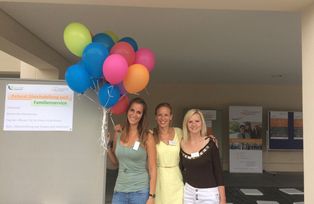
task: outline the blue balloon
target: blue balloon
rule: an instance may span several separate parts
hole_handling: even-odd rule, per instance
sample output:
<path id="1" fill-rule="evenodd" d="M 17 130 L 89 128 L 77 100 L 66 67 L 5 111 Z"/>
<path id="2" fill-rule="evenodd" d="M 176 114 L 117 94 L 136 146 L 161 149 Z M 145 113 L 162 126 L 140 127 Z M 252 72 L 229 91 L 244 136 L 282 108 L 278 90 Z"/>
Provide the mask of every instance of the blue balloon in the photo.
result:
<path id="1" fill-rule="evenodd" d="M 118 87 L 119 86 L 112 85 L 108 83 L 106 83 L 100 88 L 99 93 L 99 101 L 102 106 L 106 108 L 109 108 L 113 106 L 118 102 L 120 95 L 120 91 Z"/>
<path id="2" fill-rule="evenodd" d="M 99 78 L 96 78 L 90 77 L 91 83 L 92 84 L 90 88 L 94 89 L 99 88 L 99 85 L 103 79 L 103 77 Z M 82 60 L 79 61 L 75 64 L 82 65 L 85 69 L 86 71 L 86 68 Z"/>
<path id="3" fill-rule="evenodd" d="M 102 44 L 98 43 L 91 43 L 84 49 L 82 57 L 82 61 L 85 66 L 87 71 L 92 78 L 101 78 L 102 76 L 102 68 L 104 60 L 108 57 L 109 53 L 107 48 Z"/>
<path id="4" fill-rule="evenodd" d="M 86 90 L 92 86 L 92 84 L 90 78 L 90 77 L 84 66 L 84 64 L 78 63 L 80 64 L 75 64 L 67 68 L 65 75 L 65 79 L 68 85 L 74 92 L 81 93 L 81 94 L 85 92 Z"/>
<path id="5" fill-rule="evenodd" d="M 114 41 L 113 40 L 108 34 L 104 33 L 99 33 L 97 34 L 93 37 L 92 42 L 95 42 L 103 44 L 108 50 L 110 50 L 114 44 Z"/>
<path id="6" fill-rule="evenodd" d="M 120 38 L 119 43 L 121 41 L 129 43 L 133 48 L 135 52 L 136 51 L 138 50 L 138 46 L 137 43 L 133 38 L 129 37 L 125 37 L 121 39 Z"/>

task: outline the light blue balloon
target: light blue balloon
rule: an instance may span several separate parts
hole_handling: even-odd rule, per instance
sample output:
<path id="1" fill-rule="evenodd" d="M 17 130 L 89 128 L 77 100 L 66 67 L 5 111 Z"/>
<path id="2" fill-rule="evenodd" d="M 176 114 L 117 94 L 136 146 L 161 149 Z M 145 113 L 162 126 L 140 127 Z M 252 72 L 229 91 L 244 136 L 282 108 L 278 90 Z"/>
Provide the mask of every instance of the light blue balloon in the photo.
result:
<path id="1" fill-rule="evenodd" d="M 126 42 L 130 44 L 133 48 L 135 52 L 138 50 L 138 46 L 137 43 L 133 38 L 129 37 L 124 37 L 119 40 L 119 42 L 123 41 L 121 42 Z"/>
<path id="2" fill-rule="evenodd" d="M 118 102 L 120 95 L 120 90 L 118 86 L 112 85 L 108 83 L 106 83 L 100 88 L 99 93 L 99 101 L 102 106 L 106 108 L 109 108 L 113 106 Z"/>
<path id="3" fill-rule="evenodd" d="M 92 78 L 101 78 L 103 74 L 102 72 L 102 68 L 104 60 L 108 57 L 109 53 L 107 48 L 102 44 L 98 43 L 91 43 L 83 50 L 82 60 L 81 60 L 85 66 L 87 71 Z"/>
<path id="4" fill-rule="evenodd" d="M 92 40 L 94 42 L 100 43 L 103 44 L 110 52 L 110 50 L 114 44 L 114 42 L 112 38 L 108 34 L 104 33 L 99 33 L 95 35 Z"/>
<path id="5" fill-rule="evenodd" d="M 90 78 L 90 77 L 84 66 L 84 64 L 80 63 L 79 64 L 75 64 L 67 68 L 65 75 L 65 79 L 69 87 L 75 92 L 82 94 L 88 89 L 93 86 L 92 85 Z"/>

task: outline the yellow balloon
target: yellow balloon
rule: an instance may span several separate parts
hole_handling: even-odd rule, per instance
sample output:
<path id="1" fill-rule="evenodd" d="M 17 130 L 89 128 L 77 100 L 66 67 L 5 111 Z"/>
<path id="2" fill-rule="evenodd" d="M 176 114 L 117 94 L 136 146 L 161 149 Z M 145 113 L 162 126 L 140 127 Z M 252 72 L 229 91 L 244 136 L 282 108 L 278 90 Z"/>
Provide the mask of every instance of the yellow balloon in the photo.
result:
<path id="1" fill-rule="evenodd" d="M 128 72 L 126 76 L 123 81 L 123 83 L 125 90 L 129 93 L 133 93 L 131 94 L 137 93 L 144 89 L 147 85 L 149 81 L 149 72 L 147 68 L 144 65 L 140 64 L 133 64 L 128 68 Z"/>
<path id="2" fill-rule="evenodd" d="M 90 43 L 92 42 L 92 37 L 90 32 L 89 29 L 82 24 L 80 23 L 75 22 L 71 23 L 67 26 L 66 27 L 63 34 L 64 40 L 66 46 L 71 52 L 72 53 L 77 56 L 80 57 L 82 56 L 84 48 Z"/>
<path id="3" fill-rule="evenodd" d="M 119 41 L 120 37 L 119 39 L 118 35 L 111 31 L 106 31 L 105 33 L 109 35 L 115 43 Z"/>

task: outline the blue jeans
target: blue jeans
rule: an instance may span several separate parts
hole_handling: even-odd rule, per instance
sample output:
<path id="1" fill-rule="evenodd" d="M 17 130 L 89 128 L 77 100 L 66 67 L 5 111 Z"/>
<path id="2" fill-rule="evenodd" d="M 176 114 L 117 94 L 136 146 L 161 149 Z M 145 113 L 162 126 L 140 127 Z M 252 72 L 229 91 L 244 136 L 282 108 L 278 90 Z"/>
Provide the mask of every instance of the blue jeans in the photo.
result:
<path id="1" fill-rule="evenodd" d="M 149 195 L 149 190 L 147 189 L 143 189 L 145 190 L 142 190 L 134 192 L 115 192 L 113 193 L 112 204 L 145 204 L 148 199 Z"/>

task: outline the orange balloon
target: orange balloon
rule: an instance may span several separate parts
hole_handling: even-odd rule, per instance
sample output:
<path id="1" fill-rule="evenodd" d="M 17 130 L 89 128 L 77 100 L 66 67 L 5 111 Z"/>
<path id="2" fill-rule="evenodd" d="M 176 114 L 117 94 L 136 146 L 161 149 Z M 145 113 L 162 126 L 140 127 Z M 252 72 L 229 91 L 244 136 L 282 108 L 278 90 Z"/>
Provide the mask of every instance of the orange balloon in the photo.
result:
<path id="1" fill-rule="evenodd" d="M 125 90 L 129 93 L 137 93 L 144 89 L 147 85 L 149 81 L 149 72 L 147 68 L 144 65 L 140 64 L 134 64 L 129 67 L 128 72 L 126 76 L 123 81 L 123 83 Z"/>

